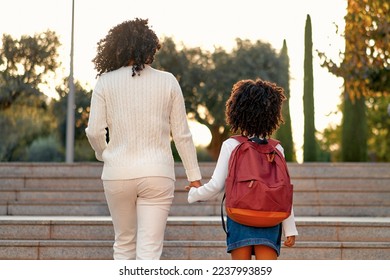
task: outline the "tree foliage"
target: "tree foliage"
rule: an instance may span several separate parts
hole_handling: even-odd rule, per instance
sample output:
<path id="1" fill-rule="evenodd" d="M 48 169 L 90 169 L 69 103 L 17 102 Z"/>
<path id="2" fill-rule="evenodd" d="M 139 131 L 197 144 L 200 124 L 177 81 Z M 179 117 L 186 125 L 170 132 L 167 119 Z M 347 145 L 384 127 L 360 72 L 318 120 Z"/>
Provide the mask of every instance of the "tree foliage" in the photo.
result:
<path id="1" fill-rule="evenodd" d="M 252 42 L 248 40 L 236 39 L 236 46 L 231 52 L 227 52 L 224 48 L 217 48 L 212 52 L 206 51 L 199 48 L 188 48 L 182 45 L 180 49 L 175 44 L 172 39 L 166 38 L 162 44 L 162 48 L 158 54 L 155 63 L 156 67 L 169 71 L 176 75 L 182 88 L 185 99 L 188 112 L 191 117 L 200 123 L 205 125 L 210 129 L 212 136 L 212 140 L 208 148 L 213 160 L 218 157 L 221 145 L 224 140 L 228 138 L 230 133 L 225 120 L 225 105 L 226 101 L 230 95 L 233 84 L 239 80 L 244 79 L 253 79 L 260 78 L 281 84 L 282 79 L 280 74 L 285 66 L 274 49 L 269 44 L 260 41 Z"/>
<path id="2" fill-rule="evenodd" d="M 276 133 L 276 138 L 281 141 L 282 145 L 283 145 L 285 157 L 288 162 L 296 161 L 292 130 L 292 125 L 291 121 L 289 99 L 290 101 L 290 89 L 289 82 L 290 78 L 289 69 L 289 61 L 288 50 L 286 40 L 284 40 L 282 49 L 280 55 L 280 59 L 283 66 L 281 70 L 280 77 L 280 84 L 284 89 L 287 100 L 283 103 L 282 112 L 284 122 L 281 126 Z"/>
<path id="3" fill-rule="evenodd" d="M 19 39 L 14 39 L 10 36 L 4 34 L 0 57 L 0 122 L 3 132 L 0 137 L 0 161 L 43 160 L 62 160 L 64 149 L 66 114 L 66 99 L 68 91 L 66 78 L 56 88 L 59 95 L 59 100 L 50 100 L 40 91 L 40 86 L 48 82 L 49 75 L 54 73 L 59 66 L 57 50 L 59 42 L 54 32 L 48 31 L 31 37 L 23 36 Z M 237 39 L 236 47 L 230 52 L 218 47 L 212 52 L 197 48 L 189 48 L 183 45 L 179 46 L 170 38 L 166 38 L 155 62 L 156 67 L 173 73 L 178 79 L 183 90 L 187 109 L 190 117 L 207 126 L 212 133 L 213 139 L 209 149 L 210 154 L 216 159 L 222 143 L 230 134 L 225 122 L 225 104 L 234 83 L 242 79 L 253 79 L 260 78 L 272 81 L 286 87 L 286 77 L 280 73 L 288 73 L 287 65 L 270 45 L 259 41 L 253 42 Z M 87 124 L 91 93 L 76 82 L 75 87 L 76 107 L 75 160 L 94 160 L 94 154 L 87 141 L 84 130 Z"/>
<path id="4" fill-rule="evenodd" d="M 50 134 L 55 125 L 48 103 L 48 98 L 40 89 L 40 85 L 44 84 L 48 81 L 47 76 L 55 71 L 59 64 L 57 61 L 59 41 L 54 32 L 49 31 L 31 36 L 24 35 L 19 39 L 15 39 L 5 33 L 2 38 L 2 44 L 0 50 L 0 120 L 2 131 L 0 138 L 0 160 L 4 161 L 27 160 L 26 149 L 37 137 L 43 137 Z"/>
<path id="5" fill-rule="evenodd" d="M 348 0 L 347 13 L 345 17 L 346 24 L 344 35 L 346 42 L 346 48 L 344 53 L 340 53 L 340 57 L 343 62 L 339 65 L 330 58 L 327 57 L 325 53 L 319 52 L 320 57 L 323 59 L 323 65 L 327 67 L 332 73 L 350 82 L 345 84 L 345 89 L 351 97 L 352 100 L 361 96 L 385 95 L 389 94 L 390 88 L 390 6 L 389 0 Z"/>
<path id="6" fill-rule="evenodd" d="M 55 127 L 54 120 L 47 105 L 40 107 L 36 106 L 36 101 L 33 96 L 24 98 L 23 102 L 22 100 L 15 101 L 11 108 L 6 110 L 0 110 L 0 125 L 1 129 L 0 138 L 0 161 L 23 161 L 27 160 L 26 149 L 36 138 L 48 136 Z"/>
<path id="7" fill-rule="evenodd" d="M 92 91 L 84 88 L 80 83 L 76 81 L 75 84 L 75 146 L 75 153 L 74 157 L 75 161 L 85 161 L 94 160 L 95 158 L 94 152 L 90 146 L 87 138 L 85 132 L 88 122 L 90 107 L 90 102 L 92 94 Z M 57 91 L 60 99 L 52 102 L 53 112 L 58 127 L 57 132 L 58 137 L 60 140 L 61 147 L 64 149 L 65 146 L 66 132 L 67 113 L 68 79 L 65 79 L 62 84 L 57 87 Z"/>
<path id="8" fill-rule="evenodd" d="M 58 49 L 60 45 L 57 35 L 50 30 L 33 36 L 24 35 L 19 39 L 15 39 L 5 33 L 2 38 L 2 46 L 0 49 L 0 110 L 8 109 L 17 99 L 24 99 L 28 100 L 29 96 L 34 95 L 41 99 L 46 98 L 39 88 L 40 85 L 47 83 L 47 75 L 53 73 L 59 67 L 58 56 Z"/>
<path id="9" fill-rule="evenodd" d="M 67 80 L 65 79 L 62 84 L 57 85 L 57 91 L 60 97 L 59 101 L 51 100 L 41 91 L 40 87 L 48 83 L 60 65 L 57 51 L 60 44 L 58 38 L 54 32 L 48 31 L 34 36 L 23 35 L 20 39 L 15 39 L 8 35 L 3 35 L 2 46 L 0 50 L 0 122 L 2 129 L 0 137 L 0 161 L 59 161 L 64 160 L 64 152 L 66 127 L 66 112 Z M 94 160 L 94 155 L 86 138 L 84 130 L 87 124 L 91 92 L 84 89 L 80 84 L 76 82 L 76 107 L 75 118 L 76 122 L 75 139 L 75 160 Z"/>
<path id="10" fill-rule="evenodd" d="M 313 51 L 312 32 L 312 28 L 310 15 L 307 15 L 305 27 L 305 38 L 304 61 L 304 87 L 303 100 L 304 122 L 304 134 L 303 157 L 303 161 L 317 161 L 317 147 L 315 133 L 315 124 L 314 101 L 314 88 L 313 65 Z"/>
<path id="11" fill-rule="evenodd" d="M 369 161 L 384 162 L 390 162 L 390 112 L 389 114 L 390 95 L 383 95 L 379 96 L 368 97 L 365 102 L 367 109 L 367 126 L 369 129 L 367 133 L 367 151 L 366 155 Z M 321 150 L 330 152 L 330 161 L 342 161 L 341 145 L 342 139 L 342 125 L 338 125 L 336 126 L 326 128 L 322 133 L 321 142 Z M 358 142 L 361 136 L 359 135 L 353 135 Z"/>
<path id="12" fill-rule="evenodd" d="M 385 0 L 348 0 L 348 6 L 345 18 L 345 51 L 339 55 L 342 61 L 339 65 L 319 51 L 320 56 L 323 60 L 323 64 L 331 72 L 340 77 L 344 78 L 343 111 L 341 150 L 341 161 L 367 161 L 369 148 L 371 159 L 380 159 L 380 156 L 371 156 L 381 154 L 377 147 L 383 147 L 389 141 L 383 141 L 382 137 L 377 137 L 373 135 L 388 135 L 388 126 L 374 123 L 376 118 L 372 114 L 384 115 L 385 108 L 379 102 L 384 102 L 389 94 L 390 86 L 390 4 Z M 383 111 L 367 111 L 367 106 Z M 375 153 L 370 149 L 377 149 Z M 370 148 L 367 147 L 370 142 Z"/>
<path id="13" fill-rule="evenodd" d="M 368 160 L 375 161 L 390 162 L 390 95 L 383 95 L 379 96 L 375 96 L 368 98 L 366 102 L 368 110 L 367 111 L 367 116 L 368 126 L 370 129 L 368 135 Z"/>

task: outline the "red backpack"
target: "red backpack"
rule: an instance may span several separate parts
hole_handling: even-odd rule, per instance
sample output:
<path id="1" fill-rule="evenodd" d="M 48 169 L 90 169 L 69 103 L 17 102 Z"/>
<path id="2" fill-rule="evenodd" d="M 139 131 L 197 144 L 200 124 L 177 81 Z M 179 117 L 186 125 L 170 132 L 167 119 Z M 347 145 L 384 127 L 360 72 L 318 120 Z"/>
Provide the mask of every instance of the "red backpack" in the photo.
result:
<path id="1" fill-rule="evenodd" d="M 241 224 L 257 227 L 271 227 L 277 225 L 290 216 L 292 207 L 293 193 L 293 189 L 284 156 L 276 147 L 279 143 L 277 140 L 269 139 L 265 140 L 257 138 L 249 139 L 243 136 L 231 136 L 240 142 L 240 143 L 233 151 L 230 157 L 228 171 L 228 175 L 225 182 L 225 195 L 222 204 L 226 197 L 225 208 L 228 216 L 233 220 Z M 223 226 L 226 232 L 225 224 L 223 219 Z"/>

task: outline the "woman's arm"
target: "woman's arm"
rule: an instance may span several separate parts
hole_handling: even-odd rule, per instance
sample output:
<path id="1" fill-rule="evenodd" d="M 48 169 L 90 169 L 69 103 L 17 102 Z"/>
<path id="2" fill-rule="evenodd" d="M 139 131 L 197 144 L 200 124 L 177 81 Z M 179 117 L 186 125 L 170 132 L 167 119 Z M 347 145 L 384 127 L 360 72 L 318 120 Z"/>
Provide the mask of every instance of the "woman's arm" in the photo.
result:
<path id="1" fill-rule="evenodd" d="M 106 130 L 107 126 L 106 113 L 106 106 L 102 84 L 101 77 L 98 81 L 92 94 L 90 109 L 90 113 L 89 117 L 88 126 L 85 130 L 88 140 L 95 153 L 96 158 L 100 161 L 103 161 L 102 154 L 105 149 L 107 145 L 106 138 Z"/>

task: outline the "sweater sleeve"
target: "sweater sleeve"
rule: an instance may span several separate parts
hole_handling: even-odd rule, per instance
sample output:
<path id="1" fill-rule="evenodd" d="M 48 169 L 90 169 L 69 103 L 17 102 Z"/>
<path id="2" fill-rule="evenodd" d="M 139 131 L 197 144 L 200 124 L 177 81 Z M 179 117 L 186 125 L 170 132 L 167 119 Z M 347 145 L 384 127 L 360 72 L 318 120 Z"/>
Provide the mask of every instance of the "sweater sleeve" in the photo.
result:
<path id="1" fill-rule="evenodd" d="M 296 228 L 294 212 L 293 208 L 292 207 L 290 216 L 282 222 L 282 227 L 284 235 L 284 236 L 288 237 L 289 236 L 297 236 L 298 234 L 297 228 Z"/>
<path id="2" fill-rule="evenodd" d="M 219 195 L 221 191 L 223 191 L 225 185 L 225 181 L 228 173 L 228 167 L 230 155 L 234 148 L 239 142 L 233 139 L 228 139 L 227 141 L 223 142 L 217 163 L 215 169 L 211 178 L 209 182 L 197 188 L 194 187 L 190 189 L 188 196 L 188 202 L 193 203 L 197 201 L 204 201 L 212 199 Z"/>
<path id="3" fill-rule="evenodd" d="M 183 95 L 179 84 L 174 76 L 172 74 L 172 87 L 171 91 L 172 97 L 172 106 L 170 116 L 170 120 L 172 136 L 186 172 L 187 177 L 189 181 L 195 181 L 201 179 L 201 174 L 200 169 L 198 165 L 197 156 L 195 146 L 193 142 L 192 135 L 189 129 L 185 107 Z"/>
<path id="4" fill-rule="evenodd" d="M 100 161 L 103 161 L 102 155 L 104 150 L 107 146 L 106 137 L 106 130 L 107 126 L 106 113 L 106 108 L 102 83 L 101 79 L 100 77 L 97 83 L 92 94 L 90 109 L 90 113 L 89 118 L 88 125 L 85 131 L 89 142 L 95 153 L 96 158 Z"/>
<path id="5" fill-rule="evenodd" d="M 298 234 L 297 228 L 296 228 L 294 212 L 293 207 L 292 207 L 290 216 L 282 222 L 282 227 L 284 235 L 284 236 L 288 237 L 289 236 L 297 236 Z M 276 147 L 282 154 L 284 157 L 284 150 L 283 148 L 279 143 Z"/>

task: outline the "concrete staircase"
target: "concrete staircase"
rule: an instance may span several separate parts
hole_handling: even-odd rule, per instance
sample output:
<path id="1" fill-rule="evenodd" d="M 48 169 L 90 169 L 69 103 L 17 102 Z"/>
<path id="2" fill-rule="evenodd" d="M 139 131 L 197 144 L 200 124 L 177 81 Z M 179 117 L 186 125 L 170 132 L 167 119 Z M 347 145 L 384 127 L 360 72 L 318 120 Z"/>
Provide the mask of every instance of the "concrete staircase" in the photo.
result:
<path id="1" fill-rule="evenodd" d="M 100 179 L 101 165 L 97 163 L 64 164 L 14 163 L 1 163 L 0 168 L 0 259 L 112 259 L 113 230 Z M 336 164 L 322 163 L 289 164 L 290 173 L 295 187 L 294 206 L 299 234 L 296 246 L 292 248 L 282 247 L 281 259 L 390 259 L 390 164 L 340 163 Z M 182 166 L 178 163 L 176 167 L 177 178 L 175 198 L 167 228 L 162 259 L 231 259 L 225 251 L 224 233 L 221 228 L 220 213 L 220 200 L 193 204 L 189 205 L 186 199 L 187 193 L 182 189 L 186 182 Z M 214 163 L 201 163 L 202 173 L 206 182 L 214 170 Z"/>

